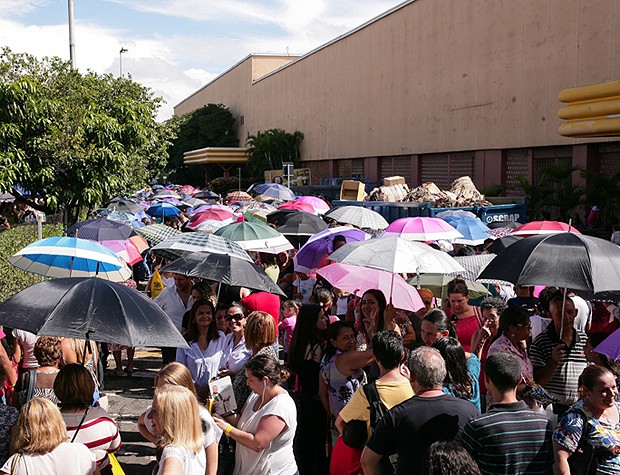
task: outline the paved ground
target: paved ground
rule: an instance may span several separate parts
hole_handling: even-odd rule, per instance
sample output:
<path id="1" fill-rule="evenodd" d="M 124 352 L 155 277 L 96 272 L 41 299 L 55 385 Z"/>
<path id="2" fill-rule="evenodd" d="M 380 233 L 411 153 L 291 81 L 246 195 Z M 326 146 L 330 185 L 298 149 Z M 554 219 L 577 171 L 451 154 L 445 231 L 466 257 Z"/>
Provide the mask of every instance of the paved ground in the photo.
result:
<path id="1" fill-rule="evenodd" d="M 153 445 L 142 437 L 138 431 L 137 424 L 138 417 L 151 402 L 153 395 L 153 384 L 154 376 L 161 367 L 161 356 L 159 351 L 141 348 L 136 351 L 135 370 L 131 377 L 127 376 L 106 376 L 104 391 L 109 400 L 109 412 L 116 421 L 120 430 L 123 443 L 121 449 L 116 453 L 119 462 L 127 475 L 150 475 L 155 465 L 155 450 Z M 114 360 L 110 354 L 109 360 L 109 368 L 114 369 Z"/>

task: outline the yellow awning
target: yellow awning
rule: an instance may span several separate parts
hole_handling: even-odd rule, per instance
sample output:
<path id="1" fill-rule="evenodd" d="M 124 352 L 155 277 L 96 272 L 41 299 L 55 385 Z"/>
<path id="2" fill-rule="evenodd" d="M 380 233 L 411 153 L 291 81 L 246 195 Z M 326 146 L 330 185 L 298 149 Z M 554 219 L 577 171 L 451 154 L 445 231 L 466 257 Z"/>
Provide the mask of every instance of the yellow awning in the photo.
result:
<path id="1" fill-rule="evenodd" d="M 188 165 L 211 164 L 226 164 L 245 163 L 249 158 L 249 148 L 218 147 L 209 147 L 205 148 L 184 152 L 184 164 Z"/>

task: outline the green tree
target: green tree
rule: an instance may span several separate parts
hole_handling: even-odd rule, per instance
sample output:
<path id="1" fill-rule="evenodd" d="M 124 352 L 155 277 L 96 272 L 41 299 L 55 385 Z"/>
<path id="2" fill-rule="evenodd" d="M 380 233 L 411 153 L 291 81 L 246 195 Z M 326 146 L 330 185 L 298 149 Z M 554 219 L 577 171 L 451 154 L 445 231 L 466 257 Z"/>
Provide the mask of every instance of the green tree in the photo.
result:
<path id="1" fill-rule="evenodd" d="M 586 211 L 595 205 L 599 207 L 599 220 L 604 227 L 609 228 L 618 223 L 618 217 L 620 214 L 620 172 L 610 175 L 612 176 L 586 170 L 582 170 L 581 173 L 586 180 Z"/>
<path id="2" fill-rule="evenodd" d="M 258 175 L 262 175 L 265 170 L 280 169 L 283 162 L 293 162 L 296 168 L 300 166 L 300 146 L 305 134 L 297 130 L 291 134 L 281 129 L 270 129 L 266 131 L 260 131 L 256 134 L 248 137 L 247 144 L 250 150 L 251 164 L 254 174 Z"/>
<path id="3" fill-rule="evenodd" d="M 6 190 L 17 183 L 43 197 L 50 210 L 66 209 L 69 220 L 74 221 L 81 212 L 97 206 L 112 196 L 132 192 L 166 165 L 168 154 L 167 150 L 175 129 L 155 120 L 162 99 L 154 97 L 152 91 L 126 77 L 121 78 L 89 72 L 82 74 L 71 68 L 69 63 L 57 58 L 44 58 L 40 60 L 27 54 L 15 54 L 5 48 L 0 55 L 0 165 L 4 165 L 0 175 L 0 188 Z"/>
<path id="4" fill-rule="evenodd" d="M 209 104 L 183 117 L 174 117 L 168 121 L 171 126 L 179 128 L 176 139 L 172 143 L 169 149 L 169 157 L 168 168 L 171 180 L 198 185 L 203 185 L 204 167 L 200 166 L 185 167 L 183 160 L 183 153 L 192 150 L 209 147 L 238 147 L 239 143 L 236 133 L 236 119 L 227 107 L 222 104 Z"/>

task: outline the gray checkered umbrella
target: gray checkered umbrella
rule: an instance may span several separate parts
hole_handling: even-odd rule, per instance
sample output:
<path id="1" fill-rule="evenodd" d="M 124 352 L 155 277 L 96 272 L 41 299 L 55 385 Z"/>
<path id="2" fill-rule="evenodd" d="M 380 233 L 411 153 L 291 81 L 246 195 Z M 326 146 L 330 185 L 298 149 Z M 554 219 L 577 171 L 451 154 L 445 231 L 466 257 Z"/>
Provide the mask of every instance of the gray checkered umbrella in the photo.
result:
<path id="1" fill-rule="evenodd" d="M 135 229 L 134 232 L 139 235 L 143 237 L 147 240 L 155 244 L 158 244 L 173 236 L 176 236 L 182 234 L 179 230 L 170 226 L 165 225 L 161 224 L 152 224 Z"/>
<path id="2" fill-rule="evenodd" d="M 373 229 L 377 230 L 387 228 L 389 224 L 380 214 L 370 209 L 359 206 L 343 206 L 330 210 L 325 216 L 326 218 L 330 218 L 342 224 L 350 224 L 362 229 Z"/>
<path id="3" fill-rule="evenodd" d="M 196 252 L 204 252 L 229 255 L 245 260 L 252 261 L 249 255 L 236 243 L 226 238 L 210 234 L 194 232 L 196 233 L 184 233 L 170 238 L 153 247 L 153 253 L 168 259 L 175 259 L 189 255 Z"/>

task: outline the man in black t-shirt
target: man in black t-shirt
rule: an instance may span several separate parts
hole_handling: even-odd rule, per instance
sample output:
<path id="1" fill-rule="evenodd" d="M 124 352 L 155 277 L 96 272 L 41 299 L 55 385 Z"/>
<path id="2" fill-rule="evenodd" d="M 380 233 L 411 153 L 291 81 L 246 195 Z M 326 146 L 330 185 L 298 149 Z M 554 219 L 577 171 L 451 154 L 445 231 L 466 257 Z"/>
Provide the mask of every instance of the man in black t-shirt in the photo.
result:
<path id="1" fill-rule="evenodd" d="M 443 393 L 442 387 L 446 374 L 445 362 L 437 350 L 429 347 L 420 347 L 413 352 L 409 362 L 412 384 L 416 395 L 389 410 L 377 426 L 363 452 L 361 461 L 365 475 L 377 473 L 381 457 L 398 453 L 398 465 L 397 474 L 417 474 L 421 473 L 423 463 L 428 449 L 433 442 L 440 440 L 453 440 L 469 420 L 481 415 L 471 402 Z"/>

